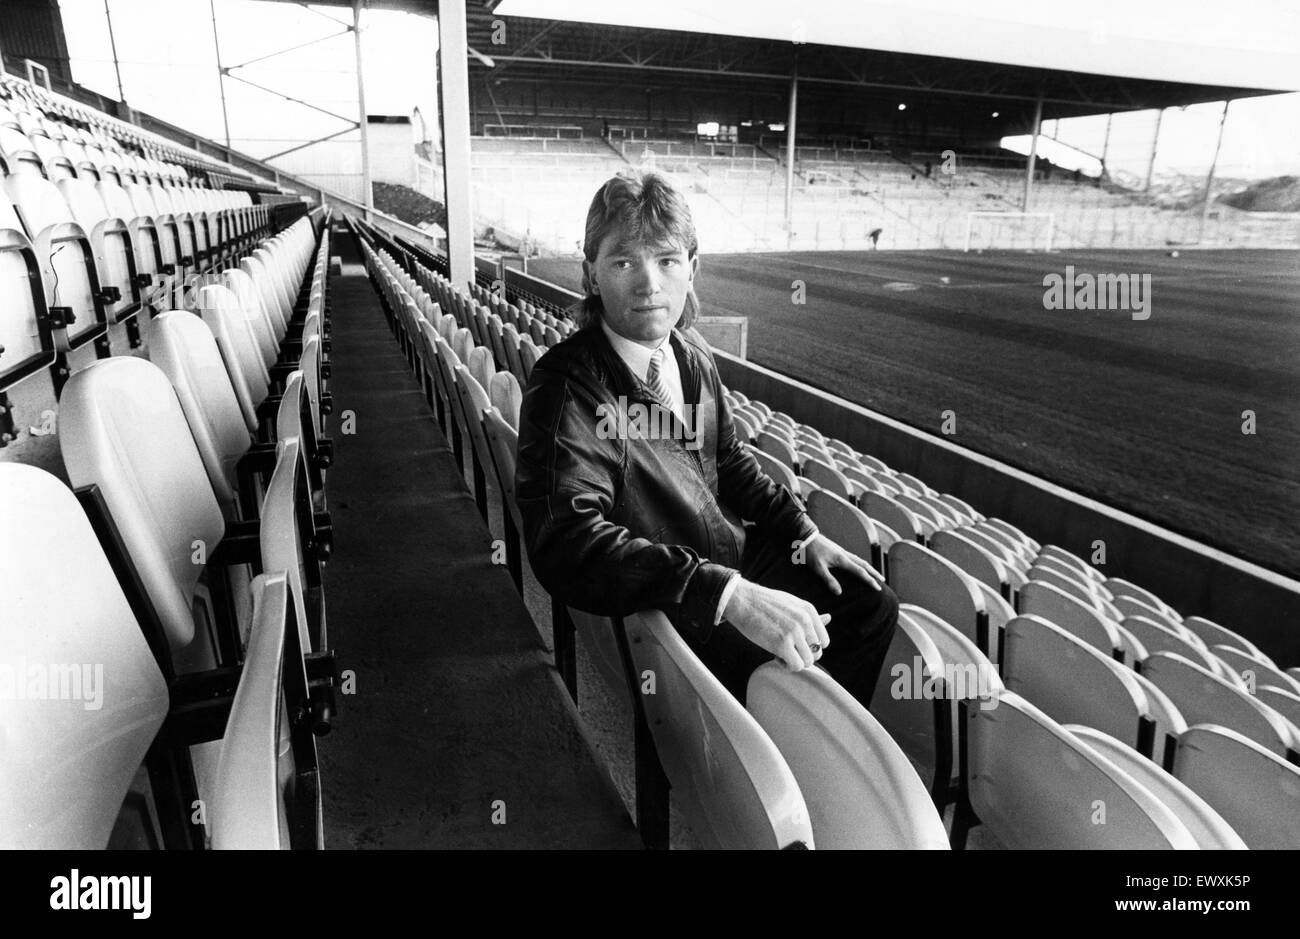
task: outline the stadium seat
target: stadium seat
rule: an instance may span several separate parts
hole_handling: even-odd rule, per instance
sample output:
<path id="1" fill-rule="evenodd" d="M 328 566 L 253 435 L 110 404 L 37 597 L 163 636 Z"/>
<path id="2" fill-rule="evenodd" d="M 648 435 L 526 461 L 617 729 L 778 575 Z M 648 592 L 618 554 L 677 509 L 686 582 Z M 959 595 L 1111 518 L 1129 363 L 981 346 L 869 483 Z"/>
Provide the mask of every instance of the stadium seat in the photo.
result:
<path id="1" fill-rule="evenodd" d="M 1283 758 L 1288 758 L 1288 752 L 1300 753 L 1296 728 L 1276 712 L 1242 689 L 1185 658 L 1174 653 L 1158 652 L 1148 657 L 1142 673 L 1166 693 L 1189 724 L 1214 723 L 1238 731 Z"/>
<path id="2" fill-rule="evenodd" d="M 799 458 L 793 446 L 779 436 L 769 431 L 765 430 L 758 435 L 755 444 L 756 448 L 779 461 L 795 473 L 799 473 Z"/>
<path id="3" fill-rule="evenodd" d="M 164 372 L 175 390 L 217 499 L 228 517 L 235 506 L 239 488 L 238 463 L 254 443 L 213 333 L 196 315 L 183 311 L 169 311 L 155 317 L 149 327 L 149 359 Z"/>
<path id="4" fill-rule="evenodd" d="M 1233 673 L 1234 677 L 1239 677 L 1250 692 L 1262 685 L 1272 685 L 1288 689 L 1295 694 L 1300 694 L 1300 682 L 1276 667 L 1246 653 L 1240 649 L 1229 645 L 1211 646 L 1210 653 L 1220 659 Z"/>
<path id="5" fill-rule="evenodd" d="M 825 490 L 847 500 L 852 500 L 853 492 L 849 482 L 839 470 L 821 459 L 813 458 L 802 461 L 802 475 L 812 481 Z"/>
<path id="6" fill-rule="evenodd" d="M 915 604 L 925 608 L 975 642 L 980 651 L 987 655 L 990 648 L 988 618 L 983 598 L 972 579 L 949 561 L 923 546 L 904 540 L 892 545 L 888 554 L 889 583 L 901 602 Z"/>
<path id="7" fill-rule="evenodd" d="M 1220 677 L 1229 679 L 1228 670 L 1222 661 L 1199 646 L 1187 640 L 1185 636 L 1166 625 L 1146 616 L 1128 616 L 1120 623 L 1150 652 L 1165 651 L 1179 654 L 1205 667 Z"/>
<path id="8" fill-rule="evenodd" d="M 1300 693 L 1290 686 L 1283 686 L 1262 684 L 1254 692 L 1261 702 L 1272 708 L 1294 726 L 1300 727 Z"/>
<path id="9" fill-rule="evenodd" d="M 1174 776 L 1139 755 L 1129 746 L 1114 737 L 1092 727 L 1066 724 L 1065 729 L 1130 776 L 1149 791 L 1175 814 L 1196 840 L 1198 847 L 1203 850 L 1247 850 L 1247 845 L 1215 809 Z"/>
<path id="10" fill-rule="evenodd" d="M 1115 624 L 1092 607 L 1052 585 L 1031 580 L 1021 589 L 1019 613 L 1037 615 L 1062 628 L 1108 656 L 1119 657 L 1123 654 L 1122 641 Z"/>
<path id="11" fill-rule="evenodd" d="M 1215 809 L 1252 850 L 1300 849 L 1300 769 L 1288 763 L 1254 741 L 1231 729 L 1207 724 L 1188 727 L 1179 740 L 1173 774 L 1178 779 Z"/>
<path id="12" fill-rule="evenodd" d="M 299 705 L 310 696 L 298 635 L 296 606 L 301 603 L 284 572 L 260 575 L 252 584 L 253 602 L 252 627 L 240 677 L 224 733 L 210 808 L 212 847 L 216 850 L 324 849 L 323 815 L 315 739 L 309 723 L 298 714 Z"/>
<path id="13" fill-rule="evenodd" d="M 205 635 L 196 635 L 196 620 L 206 621 L 198 600 L 198 581 L 206 566 L 194 559 L 212 557 L 227 527 L 178 398 L 165 374 L 154 364 L 132 357 L 115 357 L 99 361 L 71 376 L 60 401 L 60 443 L 69 478 L 74 487 L 97 485 L 175 654 L 183 657 L 195 667 L 207 668 L 216 663 Z"/>
<path id="14" fill-rule="evenodd" d="M 1013 618 L 1006 626 L 1002 676 L 1007 688 L 1029 700 L 1058 722 L 1083 724 L 1115 737 L 1144 755 L 1151 756 L 1154 738 L 1154 723 L 1150 720 L 1146 697 L 1133 672 L 1065 630 L 1039 616 L 1025 615 Z"/>
<path id="15" fill-rule="evenodd" d="M 859 507 L 872 519 L 887 526 L 908 541 L 919 542 L 923 541 L 927 527 L 912 511 L 902 505 L 891 496 L 865 491 L 859 497 Z"/>
<path id="16" fill-rule="evenodd" d="M 870 563 L 876 569 L 884 573 L 883 554 L 879 535 L 876 526 L 868 516 L 847 500 L 831 492 L 820 490 L 811 494 L 807 502 L 807 511 L 820 532 L 832 541 Z"/>
<path id="17" fill-rule="evenodd" d="M 130 231 L 125 220 L 109 216 L 101 196 L 89 180 L 70 178 L 59 182 L 57 190 L 67 205 L 72 219 L 86 232 L 92 245 L 99 282 L 106 295 L 105 308 L 111 322 L 117 323 L 132 318 L 139 306 L 141 282 L 136 271 L 136 253 Z M 137 331 L 132 337 L 134 346 L 139 344 Z M 118 297 L 114 300 L 110 293 L 117 290 Z"/>
<path id="18" fill-rule="evenodd" d="M 519 416 L 522 401 L 522 394 L 518 381 L 510 371 L 499 371 L 490 377 L 487 390 L 493 405 L 512 428 L 518 430 Z"/>
<path id="19" fill-rule="evenodd" d="M 672 797 L 695 836 L 707 848 L 735 849 L 815 847 L 808 811 L 794 776 L 779 750 L 751 715 L 739 703 L 702 664 L 662 613 L 652 611 L 627 617 L 625 625 L 629 651 L 636 675 L 651 674 L 656 692 L 637 696 L 664 772 L 672 788 Z"/>
<path id="20" fill-rule="evenodd" d="M 1210 620 L 1197 616 L 1187 616 L 1182 621 L 1182 625 L 1203 640 L 1208 647 L 1216 645 L 1226 645 L 1234 647 L 1259 660 L 1267 662 L 1268 660 L 1255 645 L 1237 633 Z"/>
<path id="21" fill-rule="evenodd" d="M 68 663 L 72 669 L 45 676 L 55 700 L 27 697 L 11 685 L 0 708 L 0 737 L 5 743 L 4 772 L 0 774 L 0 849 L 105 849 L 131 784 L 170 708 L 167 685 L 114 572 L 76 498 L 64 484 L 41 468 L 0 462 L 0 566 L 7 584 L 0 641 L 10 682 L 29 682 L 31 665 L 20 675 L 19 663 Z"/>
<path id="22" fill-rule="evenodd" d="M 95 340 L 104 340 L 96 355 L 107 356 L 107 318 L 95 264 L 94 251 L 87 233 L 75 222 L 65 202 L 48 180 L 34 174 L 18 173 L 4 179 L 5 192 L 38 258 L 47 306 L 52 314 L 57 310 L 67 310 L 69 315 L 59 316 L 70 349 L 78 349 Z"/>
<path id="23" fill-rule="evenodd" d="M 965 798 L 953 822 L 953 847 L 963 847 L 970 823 L 982 822 L 1005 848 L 1017 849 L 1196 849 L 1196 840 L 1177 816 L 1134 778 L 1015 693 L 1004 690 L 991 708 L 966 707 L 966 747 L 963 772 Z"/>
<path id="24" fill-rule="evenodd" d="M 1129 597 L 1156 610 L 1169 619 L 1180 622 L 1181 618 L 1175 610 L 1154 594 L 1121 578 L 1112 577 L 1107 579 L 1102 583 L 1110 592 L 1113 598 Z"/>
<path id="25" fill-rule="evenodd" d="M 250 432 L 257 432 L 261 422 L 258 410 L 269 395 L 270 381 L 260 344 L 252 325 L 229 290 L 219 286 L 204 286 L 197 293 L 197 311 L 211 331 L 221 352 L 246 424 Z"/>
<path id="26" fill-rule="evenodd" d="M 1010 600 L 1012 596 L 1012 574 L 1010 568 L 991 553 L 959 531 L 945 530 L 936 533 L 929 546 L 938 555 L 948 560 L 976 580 L 991 587 L 1000 595 Z M 1018 587 L 1025 579 L 1016 575 Z"/>
<path id="27" fill-rule="evenodd" d="M 1200 647 L 1204 648 L 1204 642 L 1181 626 L 1181 618 L 1175 619 L 1162 610 L 1143 602 L 1135 597 L 1116 593 L 1111 601 L 1112 605 L 1122 618 L 1135 617 L 1142 617 L 1166 627 L 1186 637 L 1190 636 Z"/>
<path id="28" fill-rule="evenodd" d="M 814 841 L 822 849 L 948 849 L 944 825 L 919 776 L 898 746 L 868 711 L 819 667 L 793 673 L 776 661 L 761 665 L 750 678 L 746 697 L 748 710 L 766 732 L 792 770 L 808 809 Z"/>
<path id="29" fill-rule="evenodd" d="M 794 472 L 785 462 L 774 456 L 746 443 L 746 447 L 757 460 L 764 471 L 778 484 L 786 486 L 794 495 L 799 496 L 800 492 L 799 479 Z"/>

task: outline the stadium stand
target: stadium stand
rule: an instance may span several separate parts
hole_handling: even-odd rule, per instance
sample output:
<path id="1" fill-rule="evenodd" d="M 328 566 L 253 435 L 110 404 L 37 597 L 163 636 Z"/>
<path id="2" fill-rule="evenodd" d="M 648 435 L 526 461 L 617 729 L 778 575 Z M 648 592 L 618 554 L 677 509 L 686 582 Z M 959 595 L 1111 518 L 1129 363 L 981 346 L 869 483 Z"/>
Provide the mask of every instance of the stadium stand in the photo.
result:
<path id="1" fill-rule="evenodd" d="M 1179 706 L 1165 692 L 1161 648 L 1192 650 L 1227 674 L 1234 669 L 1203 647 L 1193 625 L 1224 647 L 1222 627 L 1198 619 L 1189 627 L 1167 603 L 1140 587 L 1105 575 L 1065 549 L 1045 543 L 853 448 L 743 395 L 729 393 L 737 428 L 765 467 L 806 502 L 818 523 L 885 570 L 905 604 L 887 666 L 934 692 L 926 697 L 901 694 L 883 678 L 867 718 L 889 734 L 910 769 L 930 792 L 926 809 L 896 809 L 924 828 L 927 813 L 956 805 L 950 840 L 961 848 L 974 821 L 991 820 L 986 837 L 1008 846 L 1241 846 L 1229 825 L 1169 774 L 1190 719 L 1239 723 L 1240 719 L 1204 700 Z M 767 730 L 781 752 L 790 738 L 775 705 L 758 705 L 759 731 L 738 715 L 661 617 L 651 614 L 621 623 L 552 607 L 556 664 L 573 694 L 573 641 L 587 643 L 606 684 L 637 711 L 637 818 L 645 844 L 666 845 L 666 785 L 703 844 L 815 845 L 817 832 L 784 833 L 770 795 L 720 798 L 697 787 L 699 719 L 707 720 L 715 738 L 736 741 Z M 566 329 L 562 320 L 547 324 L 554 336 L 537 329 L 541 315 L 479 287 L 457 292 L 422 254 L 375 229 L 354 221 L 374 286 L 384 298 L 394 336 L 446 424 L 472 440 L 464 474 L 485 521 L 500 517 L 508 538 L 512 579 L 521 587 L 512 490 L 513 428 L 483 386 L 513 388 L 528 379 L 522 358 L 509 355 L 507 325 L 547 346 Z M 839 778 L 847 794 L 854 772 L 800 751 L 786 762 L 814 824 L 860 810 L 862 799 L 825 803 L 826 778 Z M 1049 809 L 1027 816 L 1015 807 L 1033 803 L 1061 808 L 1075 785 L 1106 789 L 1122 808 L 1124 824 L 1099 840 L 1073 804 L 1068 815 Z M 673 674 L 675 694 L 657 698 L 649 721 L 629 676 L 641 674 L 646 643 L 654 649 L 656 675 Z M 818 736 L 841 737 L 847 720 L 870 738 L 861 716 L 830 718 L 836 707 L 824 701 L 811 707 Z M 845 843 L 890 844 L 900 835 L 839 821 Z M 796 693 L 792 681 L 770 665 L 753 681 L 784 701 Z M 1240 639 L 1229 654 L 1253 661 L 1275 686 L 1285 678 Z M 731 772 L 744 779 L 746 761 L 771 760 L 771 751 L 733 751 Z M 1284 717 L 1260 717 L 1275 732 L 1273 751 L 1288 756 Z M 488 509 L 488 480 L 503 500 Z M 1013 786 L 1009 779 L 1036 773 L 1038 777 Z M 867 487 L 887 483 L 892 498 Z M 1250 714 L 1273 710 L 1253 700 Z M 845 750 L 817 743 L 819 753 Z M 908 533 L 901 541 L 889 522 Z M 819 688 L 822 677 L 802 676 Z M 1008 781 L 990 791 L 990 779 Z"/>

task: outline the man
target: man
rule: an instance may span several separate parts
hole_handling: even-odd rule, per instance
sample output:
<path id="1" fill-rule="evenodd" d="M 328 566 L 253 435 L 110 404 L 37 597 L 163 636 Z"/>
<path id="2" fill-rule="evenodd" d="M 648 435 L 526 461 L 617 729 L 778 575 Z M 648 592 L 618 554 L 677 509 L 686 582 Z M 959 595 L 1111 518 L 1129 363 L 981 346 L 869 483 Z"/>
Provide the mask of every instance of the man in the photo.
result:
<path id="1" fill-rule="evenodd" d="M 896 623 L 897 599 L 868 563 L 820 535 L 792 493 L 772 481 L 736 437 L 712 353 L 692 325 L 699 308 L 692 286 L 699 267 L 696 234 L 683 196 L 657 173 L 638 173 L 612 178 L 599 189 L 588 212 L 584 244 L 583 301 L 573 310 L 580 329 L 537 362 L 525 390 L 520 419 L 516 490 L 530 562 L 541 584 L 560 602 L 597 615 L 618 616 L 660 608 L 710 670 L 743 703 L 750 672 L 775 655 L 794 671 L 819 663 L 865 705 L 869 701 Z"/>

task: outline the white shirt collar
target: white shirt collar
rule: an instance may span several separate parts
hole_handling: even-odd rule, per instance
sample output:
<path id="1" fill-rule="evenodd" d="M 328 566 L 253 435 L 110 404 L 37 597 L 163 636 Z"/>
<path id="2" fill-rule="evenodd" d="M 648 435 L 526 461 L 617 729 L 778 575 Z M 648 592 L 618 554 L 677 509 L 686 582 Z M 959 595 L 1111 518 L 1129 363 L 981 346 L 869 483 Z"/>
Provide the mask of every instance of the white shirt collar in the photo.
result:
<path id="1" fill-rule="evenodd" d="M 602 316 L 600 326 L 616 352 L 639 379 L 646 382 L 652 357 L 655 350 L 621 336 L 608 326 Z M 656 349 L 664 348 L 665 364 L 672 353 L 669 334 Z"/>

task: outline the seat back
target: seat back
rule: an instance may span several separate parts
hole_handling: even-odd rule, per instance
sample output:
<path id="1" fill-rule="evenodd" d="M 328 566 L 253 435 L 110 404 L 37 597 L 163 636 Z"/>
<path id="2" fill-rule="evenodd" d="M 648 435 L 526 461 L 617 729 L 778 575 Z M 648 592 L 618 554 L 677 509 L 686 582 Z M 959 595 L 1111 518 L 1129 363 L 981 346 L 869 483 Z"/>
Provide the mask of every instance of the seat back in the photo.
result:
<path id="1" fill-rule="evenodd" d="M 308 684 L 295 621 L 301 601 L 283 573 L 259 575 L 252 583 L 253 605 L 252 625 L 240 678 L 225 728 L 209 812 L 214 850 L 286 850 L 292 848 L 324 848 L 323 818 L 315 741 L 308 722 L 297 717 L 297 708 L 308 696 Z"/>
<path id="2" fill-rule="evenodd" d="M 929 545 L 938 555 L 945 558 L 976 580 L 989 586 L 999 593 L 1010 584 L 1010 576 L 1006 566 L 991 553 L 959 531 L 945 530 L 934 533 Z"/>
<path id="3" fill-rule="evenodd" d="M 1149 715 L 1146 698 L 1133 672 L 1063 629 L 1038 616 L 1025 615 L 1016 617 L 1007 624 L 1002 676 L 1007 688 L 1025 697 L 1058 722 L 1084 724 L 1117 738 L 1136 749 L 1142 741 L 1142 728 Z"/>
<path id="4" fill-rule="evenodd" d="M 1204 850 L 1246 850 L 1246 844 L 1216 810 L 1183 783 L 1121 741 L 1092 727 L 1066 724 L 1065 729 L 1121 769 L 1149 791 L 1175 814 L 1196 840 L 1198 847 Z"/>
<path id="5" fill-rule="evenodd" d="M 215 338 L 199 317 L 184 311 L 169 311 L 154 318 L 150 326 L 149 357 L 167 376 L 176 392 L 218 501 L 224 505 L 231 505 L 236 498 L 238 462 L 252 444 L 252 439 Z"/>
<path id="6" fill-rule="evenodd" d="M 878 569 L 883 568 L 880 539 L 874 522 L 863 512 L 844 498 L 823 489 L 809 494 L 807 507 L 809 514 L 821 533 L 832 541 L 863 559 Z"/>
<path id="7" fill-rule="evenodd" d="M 1176 815 L 1136 780 L 1014 692 L 1001 692 L 994 708 L 967 708 L 968 770 L 967 782 L 971 806 L 1004 846 L 1013 849 L 1195 849 L 1198 843 Z"/>
<path id="8" fill-rule="evenodd" d="M 1174 775 L 1215 809 L 1252 850 L 1300 849 L 1300 770 L 1240 733 L 1223 727 L 1206 724 L 1189 727 L 1180 738 L 1174 764 Z"/>
<path id="9" fill-rule="evenodd" d="M 224 519 L 176 392 L 162 369 L 142 359 L 122 356 L 99 360 L 71 375 L 60 400 L 59 443 L 72 486 L 97 485 L 175 652 L 190 645 L 195 636 L 195 589 L 204 565 L 195 561 L 215 549 L 225 531 Z"/>
<path id="10" fill-rule="evenodd" d="M 697 658 L 661 611 L 652 611 L 630 615 L 625 622 L 635 674 L 652 676 L 655 693 L 640 696 L 662 765 L 672 788 L 672 795 L 696 836 L 707 846 L 726 849 L 785 848 L 796 844 L 814 847 L 808 811 L 793 774 L 777 748 L 755 720 Z"/>
<path id="11" fill-rule="evenodd" d="M 299 438 L 278 440 L 276 462 L 263 502 L 259 535 L 263 570 L 270 574 L 284 573 L 294 596 L 302 598 L 302 603 L 295 605 L 299 641 L 305 654 L 328 646 L 322 604 L 320 565 L 316 558 L 307 556 L 303 546 L 314 537 L 314 519 Z"/>
<path id="12" fill-rule="evenodd" d="M 746 695 L 747 707 L 790 766 L 808 808 L 814 840 L 821 849 L 948 849 L 946 830 L 924 784 L 900 747 L 869 712 L 819 667 L 793 673 L 776 661 L 757 668 L 750 678 Z"/>
<path id="13" fill-rule="evenodd" d="M 871 491 L 863 491 L 859 497 L 859 504 L 863 511 L 874 520 L 883 523 L 908 541 L 917 541 L 925 536 L 926 527 L 912 511 L 899 503 L 891 496 Z"/>
<path id="14" fill-rule="evenodd" d="M 1039 616 L 1069 632 L 1110 657 L 1122 648 L 1120 636 L 1113 623 L 1098 611 L 1056 586 L 1038 581 L 1030 581 L 1021 588 L 1019 609 L 1020 613 Z"/>
<path id="15" fill-rule="evenodd" d="M 106 847 L 130 784 L 165 718 L 169 707 L 167 685 L 112 568 L 75 496 L 61 481 L 38 467 L 0 462 L 0 570 L 5 572 L 4 618 L 0 625 L 0 736 L 4 743 L 4 770 L 0 774 L 0 848 L 100 850 Z"/>
<path id="16" fill-rule="evenodd" d="M 944 676 L 944 660 L 936 644 L 922 624 L 901 612 L 868 709 L 899 745 L 923 779 L 945 789 L 957 770 L 955 736 L 955 703 L 927 693 L 927 689 L 939 690 Z"/>
<path id="17" fill-rule="evenodd" d="M 1236 731 L 1282 757 L 1286 757 L 1288 750 L 1295 747 L 1296 729 L 1287 721 L 1252 695 L 1201 666 L 1175 653 L 1161 652 L 1148 656 L 1142 673 L 1164 691 L 1174 703 L 1189 724 L 1217 724 Z"/>
<path id="18" fill-rule="evenodd" d="M 518 429 L 519 417 L 522 401 L 522 392 L 518 382 L 513 374 L 507 371 L 500 371 L 491 376 L 487 390 L 492 404 L 500 411 L 501 415 L 512 428 Z"/>
<path id="19" fill-rule="evenodd" d="M 1207 647 L 1218 645 L 1229 645 L 1264 661 L 1268 661 L 1256 646 L 1244 637 L 1235 632 L 1212 621 L 1198 616 L 1190 616 L 1183 619 L 1182 625 L 1203 640 Z"/>
<path id="20" fill-rule="evenodd" d="M 196 296 L 197 311 L 216 339 L 249 430 L 254 432 L 258 425 L 257 409 L 265 399 L 269 391 L 269 376 L 258 340 L 248 319 L 229 290 L 216 284 L 200 287 Z"/>
<path id="21" fill-rule="evenodd" d="M 461 365 L 455 369 L 456 389 L 460 397 L 462 409 L 474 450 L 482 466 L 487 467 L 492 465 L 492 457 L 483 431 L 482 416 L 484 411 L 492 406 L 488 394 L 465 366 Z"/>
<path id="22" fill-rule="evenodd" d="M 904 540 L 896 543 L 888 552 L 890 584 L 900 601 L 924 607 L 977 643 L 982 651 L 988 649 L 987 614 L 983 598 L 973 580 L 953 564 L 929 549 L 910 541 Z"/>
<path id="23" fill-rule="evenodd" d="M 765 473 L 769 476 L 779 485 L 784 485 L 797 497 L 800 491 L 798 478 L 790 467 L 784 462 L 764 451 L 758 449 L 750 445 L 745 445 L 750 453 L 755 457 Z"/>

